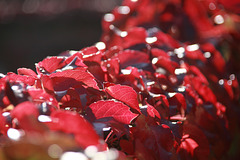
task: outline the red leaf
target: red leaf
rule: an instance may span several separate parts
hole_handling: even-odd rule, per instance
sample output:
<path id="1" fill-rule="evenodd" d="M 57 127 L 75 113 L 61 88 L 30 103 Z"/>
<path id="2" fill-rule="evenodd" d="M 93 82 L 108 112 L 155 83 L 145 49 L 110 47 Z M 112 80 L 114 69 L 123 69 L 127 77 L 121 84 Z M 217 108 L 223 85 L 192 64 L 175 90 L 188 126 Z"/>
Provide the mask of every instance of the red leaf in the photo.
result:
<path id="1" fill-rule="evenodd" d="M 190 51 L 187 49 L 188 45 L 185 50 L 186 57 L 191 60 L 199 60 L 203 62 L 206 62 L 206 59 L 203 54 L 199 49 L 192 51 Z"/>
<path id="2" fill-rule="evenodd" d="M 35 78 L 37 78 L 37 74 L 32 70 L 27 68 L 21 68 L 17 69 L 18 74 L 21 75 L 31 76 Z"/>
<path id="3" fill-rule="evenodd" d="M 89 61 L 94 62 L 101 63 L 101 61 L 102 55 L 100 51 L 97 52 L 90 55 L 83 55 L 83 60 L 85 61 Z"/>
<path id="4" fill-rule="evenodd" d="M 65 64 L 64 62 L 64 58 L 63 57 L 59 57 L 53 56 L 51 57 L 45 58 L 44 60 L 39 62 L 36 66 L 38 73 L 51 73 L 57 70 L 58 69 L 62 68 Z"/>
<path id="5" fill-rule="evenodd" d="M 169 103 L 169 105 L 176 105 L 178 110 L 181 114 L 181 116 L 184 116 L 185 115 L 186 105 L 186 101 L 184 96 L 182 96 L 184 95 L 180 93 L 176 93 L 176 94 L 168 99 Z"/>
<path id="6" fill-rule="evenodd" d="M 30 96 L 32 101 L 37 103 L 41 103 L 45 102 L 50 103 L 57 108 L 59 108 L 58 103 L 58 102 L 55 98 L 55 97 L 49 94 L 43 90 L 41 89 L 30 88 L 29 90 L 28 88 L 28 92 Z"/>
<path id="7" fill-rule="evenodd" d="M 213 104 L 215 104 L 217 101 L 216 97 L 213 92 L 206 84 L 202 83 L 200 78 L 198 77 L 193 77 L 192 80 L 192 84 L 194 88 L 197 92 L 203 99 L 205 102 L 209 102 Z"/>
<path id="8" fill-rule="evenodd" d="M 133 89 L 133 88 L 128 86 L 122 85 L 112 85 L 114 86 L 110 86 L 105 89 L 108 94 L 109 94 L 114 98 L 118 100 L 123 102 L 128 105 L 132 108 L 136 110 L 140 113 L 139 104 L 137 96 L 137 94 Z"/>
<path id="9" fill-rule="evenodd" d="M 187 157 L 188 157 L 199 159 L 208 159 L 209 153 L 209 144 L 207 139 L 204 133 L 197 127 L 187 122 L 185 122 L 183 128 L 183 135 L 178 153 L 180 150 L 180 155 L 182 159 L 187 159 Z"/>
<path id="10" fill-rule="evenodd" d="M 162 126 L 153 126 L 149 127 L 155 132 L 153 132 L 155 136 L 158 136 L 160 143 L 164 149 L 170 152 L 173 147 L 175 139 L 174 140 L 174 136 L 171 129 L 170 128 L 170 127 L 164 124 L 160 125 Z"/>
<path id="11" fill-rule="evenodd" d="M 203 103 L 201 99 L 193 87 L 194 86 L 192 86 L 188 84 L 189 85 L 186 85 L 185 93 L 185 97 L 189 104 L 190 102 L 194 107 L 197 106 L 202 105 L 202 103 Z"/>
<path id="12" fill-rule="evenodd" d="M 75 112 L 71 112 L 62 110 L 58 110 L 51 113 L 52 122 L 48 124 L 51 130 L 58 131 L 62 131 L 66 133 L 73 134 L 75 135 L 75 138 L 79 145 L 84 148 L 91 145 L 99 145 L 100 141 L 99 142 L 100 139 L 98 135 L 96 133 L 91 124 L 78 114 Z"/>
<path id="13" fill-rule="evenodd" d="M 115 80 L 116 79 L 118 74 L 119 74 L 119 69 L 120 71 L 119 66 L 119 59 L 117 58 L 110 58 L 107 60 L 102 62 L 101 66 L 103 71 L 108 73 L 108 74 L 112 80 Z M 108 78 L 106 81 L 108 80 L 109 82 Z"/>
<path id="14" fill-rule="evenodd" d="M 218 72 L 223 73 L 224 73 L 226 68 L 226 64 L 225 60 L 221 54 L 217 49 L 215 52 L 212 52 L 212 57 L 210 58 L 212 63 L 212 64 Z"/>
<path id="15" fill-rule="evenodd" d="M 170 57 L 164 50 L 156 48 L 152 48 L 151 51 L 152 55 L 155 57 L 159 57 L 160 56 L 165 57 L 169 59 Z"/>
<path id="16" fill-rule="evenodd" d="M 170 128 L 166 125 L 149 125 L 146 121 L 146 120 L 145 116 L 142 116 L 142 115 L 138 117 L 135 123 L 136 125 L 137 126 L 133 128 L 133 133 L 135 140 L 138 140 L 138 138 L 141 142 L 151 154 L 156 159 L 169 159 L 170 157 L 170 153 L 167 153 L 172 151 L 175 140 L 174 141 L 174 136 Z"/>
<path id="17" fill-rule="evenodd" d="M 70 70 L 62 71 L 54 73 L 49 76 L 51 79 L 55 90 L 66 90 L 71 87 L 78 84 L 82 83 L 89 87 L 96 88 L 94 89 L 99 89 L 97 85 L 97 82 L 93 79 L 95 79 L 94 76 L 83 68 L 81 68 L 77 70 Z"/>
<path id="18" fill-rule="evenodd" d="M 145 89 L 145 84 L 144 84 L 142 76 L 143 76 L 143 75 L 139 69 L 134 67 L 128 66 L 130 67 L 128 67 L 123 70 L 120 71 L 122 71 L 122 75 L 121 73 L 117 78 L 119 79 L 117 79 L 119 84 L 124 84 L 132 87 L 136 91 L 140 91 L 138 84 L 140 83 Z"/>
<path id="19" fill-rule="evenodd" d="M 64 96 L 62 97 L 60 102 L 63 104 L 60 106 L 65 107 L 77 107 L 79 112 L 80 109 L 80 111 L 82 110 L 82 106 L 80 97 L 78 93 L 75 89 L 71 88 L 70 88 Z"/>
<path id="20" fill-rule="evenodd" d="M 84 63 L 82 62 L 85 61 L 89 61 L 94 62 L 92 61 L 100 63 L 102 55 L 100 51 L 94 46 L 90 46 L 92 47 L 88 47 L 84 48 L 81 50 L 77 52 L 68 58 L 66 60 L 67 65 L 69 63 L 75 58 L 77 57 L 78 59 L 76 65 L 77 63 L 77 66 L 85 67 Z M 79 61 L 80 60 L 82 61 Z"/>
<path id="21" fill-rule="evenodd" d="M 117 53 L 123 50 L 124 49 L 120 46 L 114 46 L 110 48 L 104 52 L 104 58 L 106 59 L 110 58 L 116 54 Z"/>
<path id="22" fill-rule="evenodd" d="M 31 102 L 27 101 L 25 102 L 23 102 L 19 104 L 11 111 L 11 115 L 13 118 L 17 118 L 18 120 L 22 120 L 24 117 L 32 115 L 31 116 L 37 117 L 39 114 L 38 110 L 35 104 Z"/>
<path id="23" fill-rule="evenodd" d="M 89 55 L 97 53 L 99 51 L 97 47 L 93 46 L 84 48 L 83 49 L 79 51 L 81 52 L 85 55 Z"/>
<path id="24" fill-rule="evenodd" d="M 206 78 L 199 69 L 195 66 L 190 66 L 189 68 L 192 73 L 198 77 L 199 77 L 199 78 L 202 82 L 203 83 L 207 84 L 208 85 L 209 84 L 207 79 Z"/>
<path id="25" fill-rule="evenodd" d="M 125 50 L 120 52 L 115 56 L 115 57 L 119 58 L 120 62 L 120 64 L 121 68 L 125 68 L 132 65 L 140 63 L 149 63 L 149 55 L 145 53 L 140 51 L 130 50 Z"/>
<path id="26" fill-rule="evenodd" d="M 184 140 L 182 142 L 180 147 L 186 149 L 191 155 L 192 157 L 194 154 L 194 150 L 200 145 L 196 144 L 198 143 L 196 142 L 191 138 L 189 138 L 189 135 L 184 135 L 183 138 Z"/>
<path id="27" fill-rule="evenodd" d="M 157 118 L 161 119 L 159 112 L 151 105 L 150 104 L 146 102 L 147 108 L 147 112 L 149 115 L 150 116 L 153 118 L 157 117 Z"/>
<path id="28" fill-rule="evenodd" d="M 108 117 L 114 118 L 116 120 L 122 123 L 126 124 L 130 124 L 132 120 L 138 116 L 138 114 L 132 113 L 129 109 L 129 107 L 120 102 L 117 102 L 112 100 L 108 100 L 106 101 L 100 100 L 100 101 L 93 103 L 89 106 L 91 109 L 93 113 L 97 119 Z"/>
<path id="29" fill-rule="evenodd" d="M 169 73 L 174 74 L 175 69 L 178 67 L 178 64 L 172 61 L 170 60 L 172 59 L 165 57 L 167 56 L 160 56 L 156 58 L 158 59 L 157 62 L 154 64 L 158 67 L 162 67 L 168 71 Z"/>
<path id="30" fill-rule="evenodd" d="M 169 85 L 170 83 L 167 77 L 166 76 L 166 75 L 158 73 L 154 73 L 154 74 L 157 79 L 157 81 L 161 82 L 160 83 L 165 85 Z"/>
<path id="31" fill-rule="evenodd" d="M 140 43 L 145 43 L 145 40 L 147 36 L 147 33 L 145 29 L 140 27 L 134 27 L 136 28 L 131 28 L 129 31 L 128 29 L 127 36 L 122 39 L 124 39 L 124 43 L 123 44 L 124 48 L 127 48 Z"/>
<path id="32" fill-rule="evenodd" d="M 104 77 L 105 73 L 103 72 L 102 67 L 99 63 L 92 61 L 85 61 L 84 63 L 89 67 L 87 68 L 90 73 L 99 81 L 102 82 L 104 81 Z"/>
<path id="33" fill-rule="evenodd" d="M 226 111 L 226 107 L 225 106 L 218 102 L 215 104 L 215 106 L 217 110 L 217 114 L 219 117 L 223 117 L 223 116 Z"/>
<path id="34" fill-rule="evenodd" d="M 21 82 L 28 85 L 33 86 L 35 83 L 36 78 L 35 80 L 35 78 L 31 76 L 19 75 L 18 75 L 14 73 L 10 72 L 2 79 L 6 79 L 10 82 Z"/>
<path id="35" fill-rule="evenodd" d="M 163 46 L 164 45 L 168 44 L 169 46 L 170 47 L 175 48 L 179 48 L 180 46 L 179 42 L 169 35 L 164 33 L 164 32 L 159 31 L 156 36 L 160 44 L 161 42 Z"/>
<path id="36" fill-rule="evenodd" d="M 162 94 L 161 94 L 158 96 L 152 97 L 153 103 L 152 103 L 157 111 L 158 111 L 161 116 L 161 118 L 163 118 L 168 119 L 169 115 L 169 104 L 168 100 L 166 96 Z"/>
<path id="37" fill-rule="evenodd" d="M 54 88 L 53 83 L 50 77 L 48 76 L 50 75 L 41 74 L 41 77 L 40 78 L 43 89 L 47 91 L 48 92 L 53 93 L 54 92 Z"/>

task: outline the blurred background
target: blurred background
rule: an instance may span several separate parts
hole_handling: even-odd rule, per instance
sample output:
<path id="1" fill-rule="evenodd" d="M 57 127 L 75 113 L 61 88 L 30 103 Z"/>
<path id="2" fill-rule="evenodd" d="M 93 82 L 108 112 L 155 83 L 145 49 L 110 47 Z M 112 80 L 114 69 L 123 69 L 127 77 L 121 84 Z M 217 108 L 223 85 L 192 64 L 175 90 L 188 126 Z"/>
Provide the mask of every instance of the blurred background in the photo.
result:
<path id="1" fill-rule="evenodd" d="M 67 50 L 79 50 L 85 47 L 90 46 L 99 41 L 101 34 L 101 21 L 103 14 L 110 12 L 114 7 L 121 4 L 121 0 L 0 0 L 0 73 L 16 72 L 17 68 L 24 67 L 35 70 L 35 63 L 40 61 L 47 56 L 57 55 Z"/>

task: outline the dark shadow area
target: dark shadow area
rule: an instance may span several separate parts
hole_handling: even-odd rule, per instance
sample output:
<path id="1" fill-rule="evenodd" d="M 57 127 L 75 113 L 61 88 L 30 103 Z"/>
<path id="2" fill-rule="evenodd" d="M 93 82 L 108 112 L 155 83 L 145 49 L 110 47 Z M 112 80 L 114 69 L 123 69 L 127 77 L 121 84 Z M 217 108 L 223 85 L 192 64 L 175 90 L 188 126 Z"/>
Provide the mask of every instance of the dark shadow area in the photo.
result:
<path id="1" fill-rule="evenodd" d="M 35 64 L 47 56 L 57 55 L 67 50 L 78 50 L 92 45 L 99 41 L 101 34 L 101 20 L 104 13 L 108 12 L 108 10 L 98 11 L 91 7 L 92 3 L 81 0 L 85 6 L 81 8 L 67 9 L 63 12 L 55 14 L 30 13 L 16 13 L 13 19 L 10 15 L 10 20 L 0 19 L 0 72 L 5 74 L 8 72 L 16 72 L 17 68 L 23 67 L 30 68 L 35 70 Z M 114 3 L 119 2 L 121 2 L 116 0 Z M 104 4 L 108 1 L 104 0 Z M 111 9 L 115 6 L 113 4 Z M 0 0 L 1 3 L 4 0 Z"/>
<path id="2" fill-rule="evenodd" d="M 13 22 L 5 24 L 0 24 L 0 55 L 1 53 L 0 62 L 0 72 L 4 72 L 11 71 L 15 72 L 17 68 L 22 67 L 27 67 L 34 68 L 34 63 L 35 63 L 43 59 L 44 57 L 52 55 L 56 55 L 66 50 L 78 50 L 84 47 L 90 46 L 99 40 L 101 33 L 101 26 L 100 24 L 102 15 L 89 12 L 77 11 L 73 11 L 66 14 L 62 14 L 54 18 L 46 19 L 45 18 L 32 15 L 30 16 L 20 16 L 16 18 Z"/>

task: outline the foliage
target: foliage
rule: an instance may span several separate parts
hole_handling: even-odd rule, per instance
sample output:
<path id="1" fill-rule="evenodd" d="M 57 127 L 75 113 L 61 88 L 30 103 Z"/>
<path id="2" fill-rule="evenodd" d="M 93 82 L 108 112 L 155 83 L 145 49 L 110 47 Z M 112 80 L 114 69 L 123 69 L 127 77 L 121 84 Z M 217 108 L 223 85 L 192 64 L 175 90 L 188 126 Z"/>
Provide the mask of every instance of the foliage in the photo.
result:
<path id="1" fill-rule="evenodd" d="M 1 113 L 0 117 L 1 147 L 0 153 L 1 159 L 86 159 L 163 159 L 230 159 L 238 157 L 239 138 L 239 88 L 237 76 L 233 71 L 235 52 L 239 50 L 239 25 L 240 19 L 238 15 L 239 9 L 234 7 L 235 14 L 227 10 L 231 5 L 221 1 L 175 0 L 166 1 L 162 0 L 124 0 L 122 6 L 116 7 L 111 13 L 104 15 L 102 23 L 103 32 L 101 41 L 90 47 L 85 48 L 79 51 L 67 51 L 57 56 L 46 57 L 43 61 L 36 63 L 36 72 L 26 68 L 19 68 L 17 74 L 10 72 L 0 78 Z M 233 1 L 232 7 L 237 2 Z"/>

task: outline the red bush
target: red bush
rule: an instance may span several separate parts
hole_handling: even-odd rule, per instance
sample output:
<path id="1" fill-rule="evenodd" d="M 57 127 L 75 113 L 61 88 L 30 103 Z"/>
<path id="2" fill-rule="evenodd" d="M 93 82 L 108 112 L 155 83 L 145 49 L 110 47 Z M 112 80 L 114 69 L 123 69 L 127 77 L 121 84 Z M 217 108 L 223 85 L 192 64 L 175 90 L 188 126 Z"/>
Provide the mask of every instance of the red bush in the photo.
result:
<path id="1" fill-rule="evenodd" d="M 123 6 L 116 7 L 111 13 L 105 15 L 102 22 L 103 32 L 101 41 L 94 46 L 77 51 L 67 51 L 59 56 L 46 58 L 36 64 L 36 73 L 30 69 L 22 68 L 18 69 L 18 74 L 9 73 L 0 79 L 1 113 L 0 118 L 1 144 L 0 159 L 57 159 L 99 159 L 144 159 L 231 159 L 238 158 L 239 142 L 239 87 L 237 78 L 239 74 L 236 62 L 240 49 L 238 45 L 240 39 L 239 24 L 240 17 L 237 13 L 239 9 L 234 6 L 236 13 L 230 12 L 222 7 L 231 8 L 235 3 L 228 4 L 224 1 L 172 0 L 168 1 L 160 0 L 123 0 Z M 29 151 L 21 153 L 22 147 Z"/>

